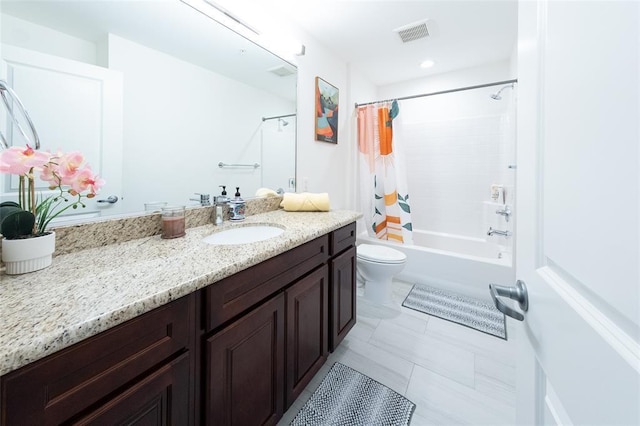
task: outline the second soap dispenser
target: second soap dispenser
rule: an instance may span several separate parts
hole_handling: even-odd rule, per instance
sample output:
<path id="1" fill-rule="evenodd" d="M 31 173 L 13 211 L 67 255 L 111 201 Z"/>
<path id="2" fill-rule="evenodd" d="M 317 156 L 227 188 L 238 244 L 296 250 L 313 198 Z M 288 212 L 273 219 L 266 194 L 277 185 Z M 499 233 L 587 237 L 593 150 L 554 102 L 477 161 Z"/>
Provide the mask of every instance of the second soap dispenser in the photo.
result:
<path id="1" fill-rule="evenodd" d="M 241 221 L 245 219 L 245 203 L 241 196 L 239 191 L 239 187 L 236 187 L 236 191 L 235 196 L 230 202 L 230 220 L 235 221 Z"/>

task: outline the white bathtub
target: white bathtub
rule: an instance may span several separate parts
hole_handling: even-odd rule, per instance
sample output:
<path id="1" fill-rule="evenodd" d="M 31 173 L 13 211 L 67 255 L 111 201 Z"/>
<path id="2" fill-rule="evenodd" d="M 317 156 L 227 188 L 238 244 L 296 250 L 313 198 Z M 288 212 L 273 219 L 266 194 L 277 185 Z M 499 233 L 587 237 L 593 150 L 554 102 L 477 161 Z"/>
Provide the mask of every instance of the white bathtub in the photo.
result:
<path id="1" fill-rule="evenodd" d="M 380 240 L 368 236 L 366 232 L 359 234 L 356 243 L 377 244 L 385 245 L 404 252 L 407 256 L 407 263 L 403 272 L 396 277 L 400 280 L 412 283 L 421 283 L 477 298 L 491 301 L 488 287 L 489 283 L 493 283 L 510 286 L 514 284 L 515 278 L 511 255 L 500 251 L 500 247 L 496 244 L 477 239 L 466 238 L 447 234 L 438 234 L 425 231 L 413 230 L 413 244 L 409 245 Z"/>

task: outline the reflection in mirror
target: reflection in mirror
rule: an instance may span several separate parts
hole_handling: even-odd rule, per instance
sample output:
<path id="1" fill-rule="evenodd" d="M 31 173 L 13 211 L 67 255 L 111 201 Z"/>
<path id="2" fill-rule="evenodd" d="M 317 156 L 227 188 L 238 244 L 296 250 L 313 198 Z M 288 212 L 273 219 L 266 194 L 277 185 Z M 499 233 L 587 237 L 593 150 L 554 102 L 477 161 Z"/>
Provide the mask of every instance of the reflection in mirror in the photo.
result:
<path id="1" fill-rule="evenodd" d="M 113 195 L 118 197 L 118 203 L 92 203 L 76 219 L 143 212 L 145 203 L 158 202 L 183 205 L 198 205 L 196 193 L 219 195 L 219 186 L 239 187 L 243 197 L 252 197 L 258 188 L 293 190 L 295 172 L 296 98 L 296 68 L 224 27 L 178 0 L 144 1 L 59 1 L 3 0 L 0 6 L 2 28 L 0 53 L 3 59 L 0 75 L 19 95 L 35 124 L 44 150 L 81 151 L 89 163 L 107 182 L 96 201 Z M 16 184 L 5 175 L 0 175 L 0 201 L 13 199 Z M 9 144 L 25 145 L 3 115 L 0 124 L 9 136 Z M 219 167 L 219 163 L 259 165 L 255 167 Z"/>

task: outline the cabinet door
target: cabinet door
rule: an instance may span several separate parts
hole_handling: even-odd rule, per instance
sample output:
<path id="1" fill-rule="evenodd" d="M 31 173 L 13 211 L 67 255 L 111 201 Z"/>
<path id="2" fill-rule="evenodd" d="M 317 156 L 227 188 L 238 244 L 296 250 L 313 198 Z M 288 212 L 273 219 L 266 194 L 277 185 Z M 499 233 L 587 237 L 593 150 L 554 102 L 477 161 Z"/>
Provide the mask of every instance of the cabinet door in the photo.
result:
<path id="1" fill-rule="evenodd" d="M 331 262 L 331 277 L 330 298 L 331 308 L 330 335 L 329 348 L 332 353 L 356 322 L 356 247 L 351 247 L 346 251 L 333 259 Z"/>
<path id="2" fill-rule="evenodd" d="M 113 425 L 117 424 L 136 425 L 185 425 L 192 424 L 194 420 L 190 421 L 189 412 L 189 355 L 185 353 L 157 370 L 95 411 L 72 424 L 83 425 Z"/>
<path id="3" fill-rule="evenodd" d="M 303 278 L 286 291 L 287 315 L 287 332 L 286 409 L 290 406 L 325 362 L 328 354 L 328 267 L 325 265 L 309 275 Z"/>
<path id="4" fill-rule="evenodd" d="M 2 416 L 0 423 L 4 424 L 57 425 L 84 414 L 137 381 L 190 346 L 190 323 L 193 317 L 193 296 L 186 296 L 140 316 L 8 374 L 2 377 Z"/>
<path id="5" fill-rule="evenodd" d="M 252 425 L 275 424 L 283 414 L 284 398 L 284 347 L 285 305 L 284 294 L 280 294 L 206 340 L 206 370 L 205 395 L 206 425 Z"/>

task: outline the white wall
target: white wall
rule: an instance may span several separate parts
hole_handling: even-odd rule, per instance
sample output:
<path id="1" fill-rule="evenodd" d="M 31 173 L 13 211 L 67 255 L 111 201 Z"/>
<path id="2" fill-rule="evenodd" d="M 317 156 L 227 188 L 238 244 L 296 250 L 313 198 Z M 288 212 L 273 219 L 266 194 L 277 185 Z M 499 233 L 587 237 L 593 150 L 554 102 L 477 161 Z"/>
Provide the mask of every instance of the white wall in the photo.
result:
<path id="1" fill-rule="evenodd" d="M 210 71 L 116 36 L 109 35 L 109 67 L 122 72 L 124 76 L 124 117 L 123 129 L 125 144 L 123 158 L 123 181 L 139 183 L 124 188 L 124 201 L 130 206 L 134 203 L 142 208 L 144 203 L 150 201 L 166 201 L 173 204 L 186 204 L 195 192 L 219 194 L 218 185 L 226 185 L 231 196 L 238 185 L 243 196 L 253 196 L 255 189 L 261 186 L 261 169 L 220 169 L 217 163 L 256 163 L 261 161 L 260 149 L 262 117 L 276 115 L 295 109 L 292 103 Z M 194 164 L 191 168 L 182 171 L 182 181 L 190 184 L 180 186 L 175 184 L 175 164 Z M 190 113 L 176 118 L 182 107 L 188 104 Z M 180 89 L 176 90 L 170 82 L 180 78 Z M 140 167 L 142 158 L 155 167 Z M 154 182 L 153 186 L 145 186 L 142 182 Z M 208 159 L 203 168 L 202 158 Z M 215 101 L 224 98 L 224 103 Z"/>
<path id="2" fill-rule="evenodd" d="M 492 82 L 508 80 L 514 78 L 510 65 L 510 61 L 503 61 L 495 63 L 489 64 L 483 66 L 460 70 L 458 71 L 433 75 L 429 77 L 407 81 L 380 87 L 378 95 L 382 99 L 387 99 L 429 93 L 456 88 L 483 84 Z M 370 100 L 368 99 L 359 101 L 362 102 Z"/>
<path id="3" fill-rule="evenodd" d="M 30 22 L 5 14 L 1 14 L 1 29 L 0 38 L 3 43 L 12 45 L 23 48 L 78 61 L 94 65 L 97 65 L 97 53 L 95 44 Z"/>
<path id="4" fill-rule="evenodd" d="M 288 21 L 280 21 L 278 30 L 282 34 L 286 34 L 287 39 L 297 39 L 305 45 L 306 51 L 304 56 L 297 57 L 295 61 L 298 68 L 297 114 L 297 192 L 329 192 L 332 209 L 356 209 L 355 183 L 355 150 L 354 103 L 359 97 L 375 96 L 376 88 L 360 72 L 351 69 L 347 61 L 337 56 L 303 30 Z M 315 141 L 315 79 L 317 75 L 339 89 L 339 109 L 338 144 Z"/>
<path id="5" fill-rule="evenodd" d="M 331 207 L 335 209 L 346 208 L 349 204 L 347 194 L 352 183 L 346 177 L 346 171 L 350 169 L 350 154 L 351 148 L 348 97 L 348 79 L 346 63 L 333 56 L 330 51 L 307 36 L 302 38 L 306 48 L 306 55 L 298 59 L 298 91 L 297 96 L 298 110 L 297 157 L 297 192 L 329 192 Z M 316 75 L 339 89 L 338 136 L 338 144 L 315 141 L 315 81 Z"/>

